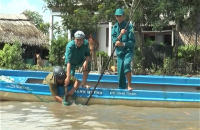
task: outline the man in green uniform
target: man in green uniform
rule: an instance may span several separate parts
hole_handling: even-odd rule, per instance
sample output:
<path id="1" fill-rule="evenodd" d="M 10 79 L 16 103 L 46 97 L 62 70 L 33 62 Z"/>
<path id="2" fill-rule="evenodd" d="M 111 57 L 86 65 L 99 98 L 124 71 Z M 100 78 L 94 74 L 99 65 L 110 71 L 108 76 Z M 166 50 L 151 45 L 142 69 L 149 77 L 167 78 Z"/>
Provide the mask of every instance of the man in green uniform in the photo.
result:
<path id="1" fill-rule="evenodd" d="M 66 72 L 64 70 L 61 66 L 55 66 L 53 70 L 53 72 L 49 73 L 45 79 L 43 80 L 43 84 L 45 84 L 49 85 L 49 88 L 51 93 L 54 97 L 56 100 L 57 101 L 61 103 L 64 102 L 63 100 L 58 94 L 57 86 L 66 86 L 64 82 L 64 80 L 65 80 L 67 76 L 66 77 Z M 79 86 L 80 85 L 80 81 L 75 78 L 76 77 L 70 76 L 70 83 L 68 84 L 73 85 L 73 87 L 67 94 L 67 96 L 72 96 L 74 92 Z M 67 91 L 67 87 L 65 87 L 65 96 Z M 66 100 L 66 97 L 65 98 Z M 66 101 L 67 103 L 67 100 Z"/>
<path id="2" fill-rule="evenodd" d="M 116 8 L 115 14 L 117 22 L 113 27 L 112 32 L 112 41 L 114 46 L 116 46 L 117 62 L 118 72 L 119 86 L 120 89 L 124 89 L 127 88 L 126 81 L 126 77 L 127 79 L 128 83 L 128 90 L 130 91 L 132 90 L 131 83 L 131 62 L 134 55 L 134 47 L 135 41 L 133 31 L 133 27 L 130 23 L 127 27 L 125 31 L 125 28 L 128 23 L 124 20 L 124 13 L 123 9 L 119 8 L 117 10 Z M 126 76 L 125 78 L 125 74 Z"/>
<path id="3" fill-rule="evenodd" d="M 67 75 L 71 75 L 74 76 L 76 67 L 82 67 L 83 71 L 83 77 L 81 85 L 87 88 L 91 87 L 87 85 L 86 86 L 86 81 L 89 73 L 91 69 L 90 55 L 89 44 L 87 40 L 85 38 L 85 34 L 81 31 L 77 31 L 74 35 L 74 40 L 70 41 L 67 45 L 66 47 L 65 58 L 65 63 L 66 67 Z M 70 81 L 71 80 L 67 77 L 65 80 L 65 84 L 68 84 Z"/>

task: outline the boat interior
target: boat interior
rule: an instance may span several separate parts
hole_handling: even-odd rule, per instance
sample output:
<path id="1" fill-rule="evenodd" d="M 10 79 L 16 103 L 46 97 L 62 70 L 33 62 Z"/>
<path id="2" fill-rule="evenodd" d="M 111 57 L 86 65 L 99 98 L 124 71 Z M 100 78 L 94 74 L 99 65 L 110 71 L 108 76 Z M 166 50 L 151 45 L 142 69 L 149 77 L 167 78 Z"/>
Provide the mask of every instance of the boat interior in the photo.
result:
<path id="1" fill-rule="evenodd" d="M 183 92 L 200 92 L 200 86 L 191 86 L 183 84 L 184 85 L 174 85 L 170 83 L 167 84 L 167 83 L 154 84 L 153 82 L 151 83 L 145 83 L 145 81 L 142 82 L 144 83 L 134 83 L 134 81 L 133 80 L 132 86 L 134 90 L 145 90 L 162 91 L 167 91 L 180 92 L 180 89 Z M 42 84 L 44 78 L 38 77 L 26 77 L 10 76 L 11 79 L 14 79 L 14 81 L 19 83 L 36 84 Z M 120 86 L 118 86 L 118 81 L 116 80 L 111 80 L 113 81 L 107 80 L 102 80 L 104 81 L 100 81 L 97 87 L 99 88 L 103 88 L 116 89 Z M 93 87 L 97 84 L 97 80 L 94 80 L 90 78 L 88 78 L 87 84 Z M 79 80 L 81 80 L 80 78 Z"/>

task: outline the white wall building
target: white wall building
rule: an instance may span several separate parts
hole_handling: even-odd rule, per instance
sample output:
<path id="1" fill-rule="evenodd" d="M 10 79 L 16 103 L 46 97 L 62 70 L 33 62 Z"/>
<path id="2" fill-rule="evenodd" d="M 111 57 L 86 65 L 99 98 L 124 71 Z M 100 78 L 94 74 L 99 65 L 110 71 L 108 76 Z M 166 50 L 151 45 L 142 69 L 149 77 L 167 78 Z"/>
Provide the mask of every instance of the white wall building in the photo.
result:
<path id="1" fill-rule="evenodd" d="M 112 23 L 110 22 L 108 23 L 101 23 L 97 32 L 97 39 L 99 43 L 99 46 L 98 51 L 102 51 L 106 52 L 110 56 L 112 52 L 112 48 L 111 35 Z M 163 31 L 143 31 L 144 35 L 149 36 L 152 38 L 153 36 L 153 40 L 156 41 L 157 44 L 164 43 L 167 41 L 170 43 L 168 44 L 174 46 L 174 32 L 171 30 L 167 30 Z M 51 28 L 53 25 L 55 17 L 61 16 L 60 10 L 58 9 L 50 9 L 50 22 Z M 52 28 L 51 29 L 50 27 L 49 34 L 49 38 L 52 39 L 53 37 L 53 32 Z M 71 39 L 71 34 L 69 29 L 68 32 L 68 39 Z M 137 42 L 137 31 L 135 31 L 135 38 Z M 115 56 L 115 53 L 114 54 Z"/>
<path id="2" fill-rule="evenodd" d="M 99 29 L 97 33 L 97 39 L 99 43 L 99 46 L 98 51 L 102 51 L 107 52 L 109 56 L 110 56 L 112 52 L 110 51 L 112 51 L 111 36 L 112 23 L 110 22 L 108 23 L 104 23 L 100 24 Z M 55 17 L 61 16 L 61 14 L 59 10 L 60 9 L 50 9 L 50 25 L 51 27 L 49 31 L 49 36 L 50 42 L 52 38 L 53 40 L 53 30 L 52 28 L 55 21 Z M 69 29 L 68 32 L 68 39 L 71 39 L 71 34 Z M 52 42 L 48 43 L 51 44 L 51 43 Z"/>
<path id="3" fill-rule="evenodd" d="M 97 32 L 97 39 L 99 43 L 99 46 L 98 51 L 103 51 L 107 53 L 108 53 L 109 57 L 111 55 L 113 46 L 112 44 L 111 37 L 112 23 L 110 22 L 108 23 L 103 23 L 99 25 L 99 28 Z"/>

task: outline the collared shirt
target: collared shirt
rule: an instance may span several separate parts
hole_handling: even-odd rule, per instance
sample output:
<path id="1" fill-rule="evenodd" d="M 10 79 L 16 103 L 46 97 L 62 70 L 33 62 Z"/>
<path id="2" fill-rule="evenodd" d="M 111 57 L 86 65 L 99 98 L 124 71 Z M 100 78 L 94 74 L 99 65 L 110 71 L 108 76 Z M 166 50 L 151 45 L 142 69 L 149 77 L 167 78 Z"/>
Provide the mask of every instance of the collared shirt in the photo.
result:
<path id="1" fill-rule="evenodd" d="M 49 87 L 50 91 L 53 96 L 58 96 L 58 92 L 57 88 L 58 84 L 56 81 L 55 76 L 54 78 L 52 71 L 51 74 L 50 72 L 44 80 L 43 79 L 43 84 L 45 84 L 49 85 Z M 61 85 L 65 85 L 63 84 L 65 83 L 61 84 Z"/>
<path id="2" fill-rule="evenodd" d="M 84 40 L 83 44 L 79 47 L 78 48 L 74 40 L 73 40 L 69 42 L 66 47 L 65 58 L 65 64 L 70 63 L 73 65 L 77 65 L 82 62 L 85 58 L 85 57 L 90 56 L 89 44 L 87 40 Z"/>
<path id="3" fill-rule="evenodd" d="M 43 81 L 43 85 L 44 84 L 50 85 L 49 86 L 50 91 L 53 96 L 58 96 L 58 91 L 57 88 L 58 90 L 57 86 L 64 86 L 64 80 L 63 83 L 60 84 L 58 83 L 57 82 L 54 76 L 53 77 L 53 72 L 52 72 L 50 73 L 49 73 Z M 77 80 L 74 76 L 70 76 L 70 81 L 69 85 L 71 85 L 72 86 Z"/>
<path id="4" fill-rule="evenodd" d="M 133 55 L 134 49 L 135 40 L 133 30 L 134 32 L 132 24 L 129 24 L 126 29 L 128 31 L 126 33 L 122 35 L 121 39 L 119 39 L 120 41 L 124 43 L 125 46 L 121 46 L 116 48 L 116 52 L 118 56 L 123 55 L 125 55 L 127 53 L 132 53 Z M 118 37 L 120 34 L 122 29 L 125 29 L 125 28 L 127 24 L 126 20 L 125 22 L 124 20 L 121 24 L 120 22 L 120 26 L 118 22 L 113 26 L 111 34 L 112 36 L 112 42 L 114 46 L 117 40 L 118 42 Z"/>

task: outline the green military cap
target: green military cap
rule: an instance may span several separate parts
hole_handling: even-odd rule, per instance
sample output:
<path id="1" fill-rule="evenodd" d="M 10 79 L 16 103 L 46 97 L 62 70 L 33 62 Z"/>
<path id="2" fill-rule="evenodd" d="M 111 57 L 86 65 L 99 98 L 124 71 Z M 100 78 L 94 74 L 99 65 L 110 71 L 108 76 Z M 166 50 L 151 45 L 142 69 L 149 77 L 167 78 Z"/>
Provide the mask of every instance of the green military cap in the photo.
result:
<path id="1" fill-rule="evenodd" d="M 124 10 L 120 8 L 118 8 L 117 10 L 116 8 L 115 15 L 124 15 Z"/>

